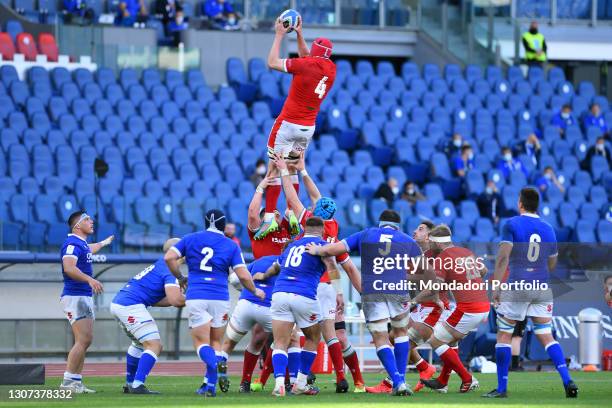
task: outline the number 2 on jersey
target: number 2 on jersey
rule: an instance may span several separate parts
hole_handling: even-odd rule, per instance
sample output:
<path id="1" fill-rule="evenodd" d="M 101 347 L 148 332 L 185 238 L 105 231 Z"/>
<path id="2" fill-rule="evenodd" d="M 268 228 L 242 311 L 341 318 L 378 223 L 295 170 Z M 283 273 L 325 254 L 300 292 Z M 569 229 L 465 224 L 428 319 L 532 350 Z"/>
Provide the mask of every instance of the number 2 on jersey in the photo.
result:
<path id="1" fill-rule="evenodd" d="M 210 272 L 212 271 L 212 267 L 207 265 L 208 261 L 211 259 L 214 254 L 214 252 L 212 248 L 208 247 L 204 247 L 201 251 L 203 258 L 200 264 L 200 269 L 203 271 Z"/>
<path id="2" fill-rule="evenodd" d="M 323 99 L 325 95 L 326 89 L 327 87 L 326 82 L 328 78 L 327 76 L 324 76 L 319 82 L 317 86 L 314 91 L 314 93 L 318 95 L 319 99 Z"/>

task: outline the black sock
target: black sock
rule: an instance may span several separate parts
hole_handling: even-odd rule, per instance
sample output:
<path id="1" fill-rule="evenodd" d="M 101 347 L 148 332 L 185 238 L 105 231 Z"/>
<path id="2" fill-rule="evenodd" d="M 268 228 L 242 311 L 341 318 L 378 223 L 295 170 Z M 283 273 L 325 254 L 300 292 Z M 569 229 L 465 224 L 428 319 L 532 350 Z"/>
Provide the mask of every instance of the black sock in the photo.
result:
<path id="1" fill-rule="evenodd" d="M 515 355 L 517 356 L 513 355 L 512 358 L 512 368 L 515 369 L 519 367 L 520 357 L 521 356 Z"/>

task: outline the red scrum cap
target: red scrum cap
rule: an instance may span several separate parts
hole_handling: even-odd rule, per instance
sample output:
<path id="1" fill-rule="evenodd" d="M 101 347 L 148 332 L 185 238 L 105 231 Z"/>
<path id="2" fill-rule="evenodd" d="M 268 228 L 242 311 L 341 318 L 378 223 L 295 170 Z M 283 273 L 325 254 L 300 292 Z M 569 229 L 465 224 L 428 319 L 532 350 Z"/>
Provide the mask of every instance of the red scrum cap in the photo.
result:
<path id="1" fill-rule="evenodd" d="M 312 56 L 317 57 L 330 58 L 332 51 L 333 46 L 332 42 L 328 39 L 323 37 L 319 37 L 314 40 L 311 47 L 310 54 Z"/>

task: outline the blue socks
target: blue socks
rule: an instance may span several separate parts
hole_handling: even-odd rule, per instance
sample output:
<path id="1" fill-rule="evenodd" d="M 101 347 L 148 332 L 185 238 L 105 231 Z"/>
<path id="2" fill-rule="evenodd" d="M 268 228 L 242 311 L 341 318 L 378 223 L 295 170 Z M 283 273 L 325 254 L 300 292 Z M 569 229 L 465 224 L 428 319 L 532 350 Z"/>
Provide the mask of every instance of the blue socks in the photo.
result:
<path id="1" fill-rule="evenodd" d="M 132 384 L 137 370 L 140 358 L 143 352 L 143 350 L 132 345 L 130 345 L 126 354 L 126 384 Z"/>
<path id="2" fill-rule="evenodd" d="M 145 350 L 142 355 L 139 362 L 132 386 L 136 388 L 145 382 L 147 377 L 151 371 L 157 361 L 157 357 L 154 352 L 149 350 Z"/>
<path id="3" fill-rule="evenodd" d="M 497 389 L 498 393 L 507 392 L 508 374 L 511 361 L 511 357 L 512 351 L 511 344 L 497 343 L 495 348 L 495 352 L 497 368 L 498 385 Z"/>
<path id="4" fill-rule="evenodd" d="M 300 354 L 300 365 L 299 372 L 305 375 L 309 374 L 313 363 L 318 353 L 315 351 L 302 350 Z"/>
<path id="5" fill-rule="evenodd" d="M 400 375 L 405 379 L 405 376 L 410 348 L 410 344 L 408 336 L 404 336 L 395 338 L 394 345 L 394 354 L 397 368 Z"/>
<path id="6" fill-rule="evenodd" d="M 272 355 L 272 361 L 274 373 L 274 377 L 277 378 L 281 377 L 284 379 L 288 364 L 288 355 L 285 351 L 281 350 L 274 349 Z"/>
<path id="7" fill-rule="evenodd" d="M 545 348 L 549 356 L 553 362 L 556 368 L 560 375 L 564 385 L 565 385 L 571 381 L 571 379 L 566 363 L 563 351 L 561 347 L 557 341 L 552 341 L 554 342 L 549 343 Z"/>
<path id="8" fill-rule="evenodd" d="M 217 358 L 214 350 L 211 346 L 207 344 L 203 344 L 198 348 L 197 352 L 199 357 L 205 364 L 207 368 L 206 372 L 206 376 L 204 377 L 204 381 L 207 385 L 208 390 L 215 392 L 217 379 Z"/>
<path id="9" fill-rule="evenodd" d="M 398 371 L 395 357 L 394 353 L 392 349 L 389 345 L 385 345 L 378 347 L 376 352 L 378 356 L 389 376 L 392 380 L 394 388 L 405 381 L 402 377 Z"/>
<path id="10" fill-rule="evenodd" d="M 297 378 L 298 372 L 300 367 L 301 357 L 301 349 L 297 347 L 291 347 L 288 351 L 288 367 L 289 375 L 291 383 L 295 382 Z"/>

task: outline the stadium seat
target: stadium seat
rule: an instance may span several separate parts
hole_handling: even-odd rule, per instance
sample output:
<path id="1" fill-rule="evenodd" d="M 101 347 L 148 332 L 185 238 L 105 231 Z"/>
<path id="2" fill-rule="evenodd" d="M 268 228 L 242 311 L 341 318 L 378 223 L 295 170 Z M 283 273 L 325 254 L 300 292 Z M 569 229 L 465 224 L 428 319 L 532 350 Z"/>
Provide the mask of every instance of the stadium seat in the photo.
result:
<path id="1" fill-rule="evenodd" d="M 53 35 L 48 33 L 40 33 L 38 37 L 38 45 L 40 54 L 46 55 L 48 61 L 53 62 L 58 62 L 59 51 L 55 39 Z"/>

